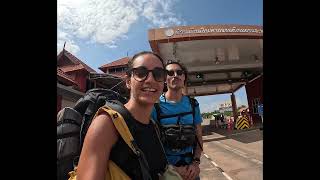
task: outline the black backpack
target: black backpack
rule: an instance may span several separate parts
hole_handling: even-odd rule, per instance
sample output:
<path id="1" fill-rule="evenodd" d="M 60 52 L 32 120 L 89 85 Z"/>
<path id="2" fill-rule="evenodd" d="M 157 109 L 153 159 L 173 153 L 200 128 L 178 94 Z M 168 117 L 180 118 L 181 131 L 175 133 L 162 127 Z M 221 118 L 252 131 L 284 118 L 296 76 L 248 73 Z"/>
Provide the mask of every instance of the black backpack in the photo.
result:
<path id="1" fill-rule="evenodd" d="M 64 180 L 68 179 L 68 172 L 72 171 L 77 164 L 81 151 L 84 139 L 93 117 L 98 109 L 102 106 L 106 104 L 106 102 L 112 102 L 116 104 L 125 104 L 128 100 L 116 92 L 109 89 L 104 89 L 98 88 L 96 89 L 92 89 L 86 92 L 84 96 L 78 100 L 73 108 L 69 107 L 64 108 L 58 112 L 57 117 L 57 180 Z"/>

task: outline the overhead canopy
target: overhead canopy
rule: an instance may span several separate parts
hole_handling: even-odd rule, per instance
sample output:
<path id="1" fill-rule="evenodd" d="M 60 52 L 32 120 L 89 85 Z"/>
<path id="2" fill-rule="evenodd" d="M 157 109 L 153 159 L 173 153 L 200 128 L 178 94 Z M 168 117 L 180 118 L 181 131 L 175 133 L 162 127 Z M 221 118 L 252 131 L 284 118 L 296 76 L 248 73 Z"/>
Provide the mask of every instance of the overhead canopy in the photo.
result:
<path id="1" fill-rule="evenodd" d="M 183 26 L 167 28 L 153 29 L 149 30 L 149 42 L 153 51 L 159 54 L 165 61 L 169 60 L 178 61 L 184 64 L 188 69 L 187 92 L 190 95 L 200 96 L 205 95 L 211 95 L 225 93 L 231 93 L 237 90 L 248 82 L 262 75 L 263 65 L 263 34 L 262 26 L 228 25 L 208 25 L 206 26 Z"/>

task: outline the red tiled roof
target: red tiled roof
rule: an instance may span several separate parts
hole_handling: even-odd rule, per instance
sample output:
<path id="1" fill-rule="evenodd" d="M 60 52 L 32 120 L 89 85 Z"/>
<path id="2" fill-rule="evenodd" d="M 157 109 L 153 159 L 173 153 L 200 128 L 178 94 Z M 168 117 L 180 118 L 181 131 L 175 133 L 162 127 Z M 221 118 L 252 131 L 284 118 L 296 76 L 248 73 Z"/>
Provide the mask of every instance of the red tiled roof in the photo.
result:
<path id="1" fill-rule="evenodd" d="M 66 82 L 67 84 L 74 85 L 78 85 L 73 79 L 66 74 L 59 68 L 57 68 L 57 76 L 63 79 L 65 83 Z"/>
<path id="2" fill-rule="evenodd" d="M 103 71 L 108 68 L 111 67 L 120 66 L 127 65 L 130 58 L 129 57 L 125 57 L 123 58 L 122 58 L 118 60 L 112 62 L 104 65 L 100 67 L 98 68 Z"/>
<path id="3" fill-rule="evenodd" d="M 82 64 L 79 64 L 75 65 L 69 65 L 60 67 L 60 69 L 64 72 L 76 71 L 77 70 L 85 69 L 85 68 Z"/>
<path id="4" fill-rule="evenodd" d="M 68 57 L 69 60 L 72 61 L 73 64 L 78 65 L 80 64 L 83 65 L 84 69 L 88 71 L 89 72 L 95 72 L 96 74 L 96 71 L 84 63 L 76 57 L 66 50 L 64 50 L 64 55 L 67 57 Z M 63 51 L 61 51 L 58 56 L 57 59 L 59 60 L 62 55 L 62 53 Z"/>

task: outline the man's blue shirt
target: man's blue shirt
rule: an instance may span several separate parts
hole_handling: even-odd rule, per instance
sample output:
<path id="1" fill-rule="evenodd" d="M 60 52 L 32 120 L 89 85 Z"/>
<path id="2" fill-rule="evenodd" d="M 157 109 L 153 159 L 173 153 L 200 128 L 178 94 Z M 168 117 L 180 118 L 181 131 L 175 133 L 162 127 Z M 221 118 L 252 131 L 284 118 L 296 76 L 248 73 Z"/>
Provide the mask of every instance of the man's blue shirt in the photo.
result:
<path id="1" fill-rule="evenodd" d="M 159 99 L 161 111 L 161 115 L 169 115 L 187 112 L 192 112 L 192 108 L 188 97 L 187 96 L 183 96 L 181 100 L 178 102 L 172 102 L 165 99 L 164 95 L 161 95 Z M 168 160 L 170 164 L 176 164 L 182 157 L 178 155 L 189 153 L 193 151 L 193 147 L 190 146 L 178 152 L 172 151 L 166 147 L 163 148 L 165 149 L 167 156 Z M 192 125 L 193 123 L 193 117 L 192 113 L 188 114 L 180 117 L 180 124 L 188 125 Z M 195 115 L 194 124 L 199 124 L 203 121 L 202 120 L 198 103 L 196 103 L 195 108 Z M 179 117 L 170 117 L 172 118 L 167 118 L 161 119 L 160 123 L 164 125 L 173 124 L 177 124 L 178 118 Z M 157 117 L 157 113 L 154 106 L 150 117 L 156 121 L 158 121 Z M 187 163 L 191 163 L 192 159 L 191 158 L 187 158 L 185 160 Z"/>

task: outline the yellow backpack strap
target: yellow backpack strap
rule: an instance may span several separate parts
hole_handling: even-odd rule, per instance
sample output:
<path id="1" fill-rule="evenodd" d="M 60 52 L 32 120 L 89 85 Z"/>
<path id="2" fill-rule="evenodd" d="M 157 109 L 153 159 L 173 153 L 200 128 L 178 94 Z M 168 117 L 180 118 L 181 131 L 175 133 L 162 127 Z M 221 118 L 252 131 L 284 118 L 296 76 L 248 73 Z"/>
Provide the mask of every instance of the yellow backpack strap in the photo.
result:
<path id="1" fill-rule="evenodd" d="M 112 120 L 112 121 L 120 135 L 124 140 L 126 143 L 132 150 L 136 155 L 140 156 L 140 152 L 137 150 L 137 146 L 135 146 L 134 139 L 128 127 L 121 114 L 107 106 L 103 106 L 98 109 L 93 118 L 94 119 L 95 117 L 103 112 L 105 112 L 109 114 Z M 131 178 L 119 167 L 111 160 L 109 160 L 108 163 L 109 168 L 106 175 L 106 179 L 109 180 L 119 180 L 117 179 L 126 180 L 130 180 Z M 75 167 L 74 171 L 69 172 L 69 174 L 70 178 L 67 180 L 76 180 L 77 178 L 77 172 L 76 174 L 77 167 Z M 144 175 L 142 176 L 150 177 L 148 173 L 147 175 L 148 176 Z M 141 160 L 139 158 L 139 164 Z"/>
<path id="2" fill-rule="evenodd" d="M 95 115 L 96 116 L 102 112 L 105 112 L 109 114 L 112 119 L 112 121 L 121 137 L 132 150 L 138 158 L 138 159 L 140 166 L 143 180 L 152 180 L 152 179 L 149 172 L 150 169 L 148 163 L 144 154 L 139 148 L 135 141 L 122 115 L 118 112 L 114 110 L 110 107 L 106 105 L 104 106 L 99 108 Z M 120 111 L 123 113 L 126 113 L 124 112 Z"/>
<path id="3" fill-rule="evenodd" d="M 109 114 L 112 120 L 112 121 L 116 128 L 118 132 L 123 139 L 126 143 L 133 151 L 133 152 L 137 153 L 135 145 L 131 142 L 135 141 L 128 127 L 121 114 L 107 106 L 104 106 L 99 108 L 95 115 L 96 117 L 98 114 L 102 114 L 100 113 L 105 112 Z"/>

